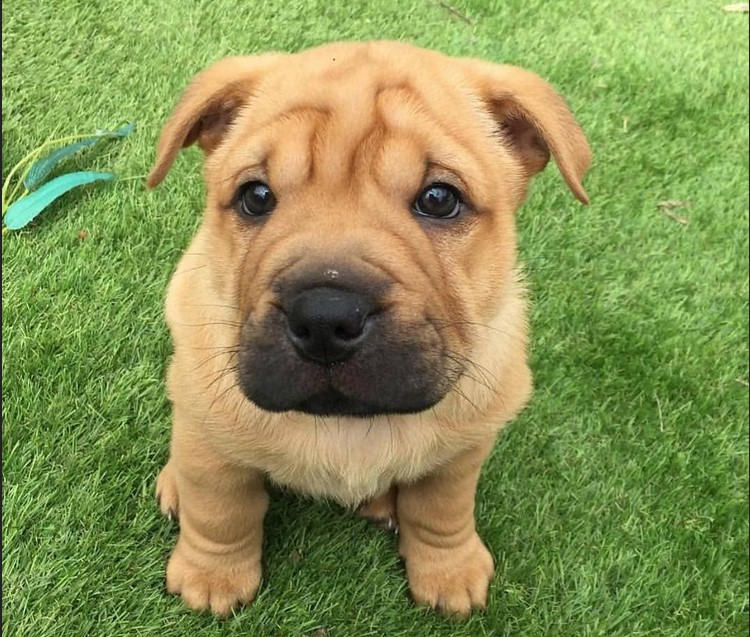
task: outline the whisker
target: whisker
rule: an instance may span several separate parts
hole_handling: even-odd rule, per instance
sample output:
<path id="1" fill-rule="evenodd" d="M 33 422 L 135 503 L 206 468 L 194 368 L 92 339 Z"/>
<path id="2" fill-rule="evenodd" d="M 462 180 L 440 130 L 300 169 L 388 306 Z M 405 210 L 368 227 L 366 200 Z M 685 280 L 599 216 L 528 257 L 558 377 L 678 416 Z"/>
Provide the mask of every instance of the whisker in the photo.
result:
<path id="1" fill-rule="evenodd" d="M 497 377 L 485 367 L 464 355 L 451 350 L 445 350 L 444 355 L 453 361 L 459 364 L 464 368 L 469 367 L 474 370 L 482 376 L 484 381 L 489 384 L 491 379 L 497 385 L 499 382 Z"/>
<path id="2" fill-rule="evenodd" d="M 239 353 L 239 351 L 235 348 L 228 350 L 222 350 L 214 353 L 209 356 L 203 360 L 194 367 L 189 371 L 195 371 L 199 369 L 211 361 L 221 356 L 228 354 Z"/>
<path id="3" fill-rule="evenodd" d="M 224 396 L 230 391 L 237 388 L 237 383 L 231 383 L 226 389 L 216 396 L 212 402 L 211 406 L 209 411 L 212 411 L 215 404 Z M 236 370 L 231 371 L 237 371 Z"/>
<path id="4" fill-rule="evenodd" d="M 451 391 L 468 402 L 477 412 L 479 409 L 475 403 L 469 399 L 467 395 L 461 390 L 455 384 Z"/>
<path id="5" fill-rule="evenodd" d="M 214 374 L 209 374 L 200 380 L 205 381 L 211 380 L 208 384 L 205 389 L 210 390 L 215 384 L 217 389 L 221 386 L 221 381 L 228 376 L 230 376 L 238 370 L 234 365 L 229 367 L 224 367 L 221 371 Z"/>
<path id="6" fill-rule="evenodd" d="M 219 394 L 219 390 L 220 384 L 217 384 L 216 392 L 212 401 L 204 417 L 203 423 L 204 425 L 208 416 L 212 411 L 217 401 L 229 392 L 237 387 L 237 381 L 230 383 L 226 389 Z M 235 373 L 239 370 L 236 365 L 229 365 L 232 358 L 231 355 L 223 372 L 211 383 L 214 384 L 219 380 L 225 378 L 230 373 Z"/>
<path id="7" fill-rule="evenodd" d="M 389 429 L 389 455 L 393 455 L 394 443 L 393 427 L 391 419 L 390 414 L 386 414 L 386 418 L 388 423 Z"/>
<path id="8" fill-rule="evenodd" d="M 191 268 L 178 270 L 179 271 L 174 272 L 172 276 L 176 276 L 180 274 L 184 274 L 195 271 L 202 268 L 206 267 L 207 264 L 201 264 L 203 265 L 196 266 Z"/>
<path id="9" fill-rule="evenodd" d="M 186 304 L 187 306 L 194 307 L 216 307 L 230 309 L 240 311 L 240 308 L 231 305 L 219 304 Z"/>
<path id="10" fill-rule="evenodd" d="M 433 323 L 438 331 L 462 325 L 467 325 L 484 328 L 506 337 L 514 338 L 517 336 L 514 334 L 493 326 L 478 322 L 468 321 L 442 321 L 433 319 L 432 323 Z"/>
<path id="11" fill-rule="evenodd" d="M 497 376 L 486 367 L 479 363 L 469 358 L 469 362 L 474 369 L 481 372 L 490 378 L 495 384 L 499 384 L 500 382 Z"/>
<path id="12" fill-rule="evenodd" d="M 431 409 L 433 416 L 438 423 L 440 420 L 435 406 L 434 405 Z"/>
<path id="13" fill-rule="evenodd" d="M 234 353 L 229 356 L 226 364 L 220 371 L 216 373 L 213 379 L 206 387 L 207 390 L 209 390 L 216 384 L 230 374 L 238 371 L 238 367 L 231 363 L 234 357 Z M 211 376 L 209 375 L 206 379 Z"/>
<path id="14" fill-rule="evenodd" d="M 486 389 L 491 392 L 494 389 L 486 382 L 469 373 L 468 371 L 464 370 L 461 376 L 466 378 L 474 382 L 478 385 Z"/>
<path id="15" fill-rule="evenodd" d="M 221 325 L 240 328 L 242 327 L 242 323 L 229 321 L 225 321 L 217 320 L 212 322 L 197 324 L 180 323 L 180 325 L 188 327 L 208 327 Z"/>

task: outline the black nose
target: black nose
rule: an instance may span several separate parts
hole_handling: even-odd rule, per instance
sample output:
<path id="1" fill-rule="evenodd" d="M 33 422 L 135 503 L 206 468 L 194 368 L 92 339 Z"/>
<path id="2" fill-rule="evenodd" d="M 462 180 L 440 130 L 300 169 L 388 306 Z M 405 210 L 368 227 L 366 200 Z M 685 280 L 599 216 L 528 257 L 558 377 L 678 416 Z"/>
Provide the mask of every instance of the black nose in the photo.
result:
<path id="1" fill-rule="evenodd" d="M 332 364 L 346 360 L 359 348 L 366 338 L 369 317 L 374 307 L 372 302 L 365 296 L 348 291 L 327 287 L 314 287 L 297 294 L 285 307 L 288 324 L 288 337 L 300 355 L 304 358 L 320 364 Z"/>

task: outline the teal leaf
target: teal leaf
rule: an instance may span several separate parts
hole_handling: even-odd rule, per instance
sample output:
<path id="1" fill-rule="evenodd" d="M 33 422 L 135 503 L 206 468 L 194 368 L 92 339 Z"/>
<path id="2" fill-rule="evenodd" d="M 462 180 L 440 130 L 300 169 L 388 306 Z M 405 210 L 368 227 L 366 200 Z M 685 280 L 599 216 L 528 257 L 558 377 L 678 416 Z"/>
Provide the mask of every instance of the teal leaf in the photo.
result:
<path id="1" fill-rule="evenodd" d="M 115 131 L 107 134 L 113 136 L 120 137 L 124 137 L 128 135 L 134 131 L 136 127 L 135 123 L 127 123 L 120 128 Z"/>
<path id="2" fill-rule="evenodd" d="M 58 162 L 84 148 L 91 146 L 97 142 L 100 138 L 99 136 L 93 136 L 67 145 L 53 151 L 45 157 L 38 160 L 33 164 L 24 178 L 24 185 L 27 189 L 31 190 L 44 180 Z"/>
<path id="3" fill-rule="evenodd" d="M 3 221 L 6 227 L 12 230 L 16 230 L 24 227 L 38 215 L 41 211 L 58 198 L 73 188 L 99 180 L 110 180 L 116 177 L 110 173 L 82 171 L 82 172 L 69 173 L 58 177 L 46 183 L 38 189 L 13 203 L 7 210 Z"/>
<path id="4" fill-rule="evenodd" d="M 134 123 L 129 123 L 114 131 L 98 130 L 93 136 L 77 141 L 60 148 L 56 149 L 44 157 L 34 162 L 23 180 L 24 185 L 28 190 L 32 190 L 42 182 L 50 173 L 58 163 L 67 157 L 76 153 L 84 148 L 94 145 L 98 141 L 103 138 L 121 138 L 130 134 L 135 128 Z"/>

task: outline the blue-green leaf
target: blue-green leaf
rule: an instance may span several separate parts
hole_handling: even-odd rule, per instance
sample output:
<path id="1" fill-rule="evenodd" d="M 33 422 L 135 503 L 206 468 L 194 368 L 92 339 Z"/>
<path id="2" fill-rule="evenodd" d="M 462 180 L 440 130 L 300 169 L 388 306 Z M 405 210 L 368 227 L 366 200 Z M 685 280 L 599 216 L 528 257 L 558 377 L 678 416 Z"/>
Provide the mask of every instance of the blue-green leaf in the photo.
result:
<path id="1" fill-rule="evenodd" d="M 23 182 L 25 187 L 30 190 L 34 188 L 44 180 L 58 162 L 84 148 L 91 146 L 97 142 L 100 138 L 99 136 L 93 136 L 67 145 L 53 151 L 45 157 L 38 160 L 33 164 L 24 178 Z"/>
<path id="2" fill-rule="evenodd" d="M 120 137 L 124 137 L 128 135 L 134 131 L 137 126 L 133 123 L 127 123 L 115 131 L 107 132 L 107 135 L 111 136 Z"/>
<path id="3" fill-rule="evenodd" d="M 135 128 L 134 123 L 129 123 L 114 131 L 99 130 L 92 136 L 72 143 L 57 149 L 44 157 L 34 162 L 23 180 L 24 185 L 27 189 L 32 190 L 43 181 L 60 161 L 84 148 L 94 145 L 98 141 L 103 138 L 120 138 L 129 135 Z"/>
<path id="4" fill-rule="evenodd" d="M 11 230 L 16 230 L 25 226 L 38 215 L 41 211 L 58 198 L 73 188 L 99 180 L 110 180 L 116 177 L 110 173 L 82 171 L 82 172 L 69 173 L 58 177 L 46 183 L 38 189 L 16 201 L 8 208 L 3 220 L 4 225 Z"/>

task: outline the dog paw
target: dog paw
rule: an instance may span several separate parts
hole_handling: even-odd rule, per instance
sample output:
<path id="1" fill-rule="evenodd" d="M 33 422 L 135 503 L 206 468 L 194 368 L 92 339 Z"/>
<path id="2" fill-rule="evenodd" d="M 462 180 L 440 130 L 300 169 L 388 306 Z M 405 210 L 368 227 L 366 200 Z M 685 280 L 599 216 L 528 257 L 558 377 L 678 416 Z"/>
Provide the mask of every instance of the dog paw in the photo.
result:
<path id="1" fill-rule="evenodd" d="M 426 604 L 448 616 L 467 617 L 474 608 L 484 608 L 486 604 L 488 587 L 494 572 L 494 564 L 491 555 L 476 533 L 472 538 L 461 547 L 451 548 L 436 548 L 421 544 L 415 546 L 404 555 L 406 562 L 407 576 L 412 596 L 418 604 Z"/>
<path id="2" fill-rule="evenodd" d="M 386 493 L 366 501 L 360 505 L 356 512 L 358 516 L 363 518 L 381 529 L 385 531 L 398 533 L 398 520 L 396 510 L 396 491 L 394 486 Z"/>
<path id="3" fill-rule="evenodd" d="M 209 567 L 197 565 L 188 552 L 179 541 L 167 564 L 166 585 L 169 593 L 181 596 L 185 605 L 194 610 L 201 611 L 209 610 L 215 614 L 223 617 L 229 615 L 233 609 L 251 602 L 257 593 L 261 578 L 261 567 L 259 559 L 232 559 L 222 558 L 220 563 Z"/>
<path id="4" fill-rule="evenodd" d="M 160 509 L 162 514 L 171 520 L 178 519 L 179 515 L 179 501 L 177 489 L 172 468 L 169 462 L 163 468 L 157 477 L 156 486 L 156 502 Z"/>

